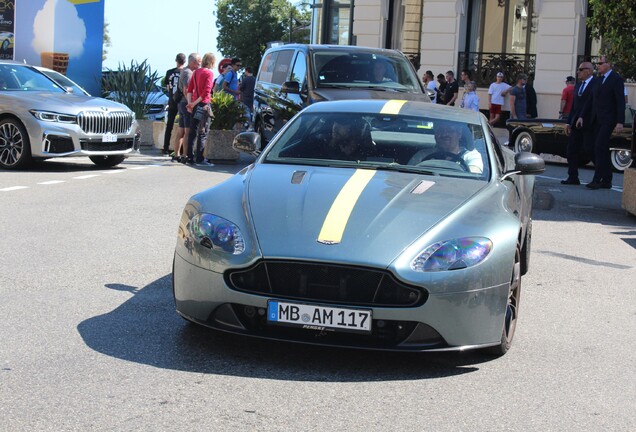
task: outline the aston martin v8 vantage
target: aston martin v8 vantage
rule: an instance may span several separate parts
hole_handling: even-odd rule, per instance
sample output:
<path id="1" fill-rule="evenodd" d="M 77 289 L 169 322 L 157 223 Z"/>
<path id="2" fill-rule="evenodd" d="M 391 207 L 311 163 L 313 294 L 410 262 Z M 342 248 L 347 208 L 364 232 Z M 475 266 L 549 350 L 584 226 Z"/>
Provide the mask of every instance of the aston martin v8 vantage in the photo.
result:
<path id="1" fill-rule="evenodd" d="M 528 271 L 531 245 L 533 175 L 544 171 L 544 162 L 537 154 L 512 152 L 498 143 L 484 116 L 476 112 L 415 101 L 358 100 L 316 103 L 296 115 L 261 153 L 253 164 L 221 184 L 192 196 L 180 219 L 173 269 L 173 286 L 177 312 L 188 321 L 222 331 L 286 341 L 385 350 L 432 351 L 483 349 L 500 356 L 510 348 L 520 310 L 521 276 Z M 242 151 L 259 154 L 260 136 L 246 131 L 235 138 L 234 147 Z"/>

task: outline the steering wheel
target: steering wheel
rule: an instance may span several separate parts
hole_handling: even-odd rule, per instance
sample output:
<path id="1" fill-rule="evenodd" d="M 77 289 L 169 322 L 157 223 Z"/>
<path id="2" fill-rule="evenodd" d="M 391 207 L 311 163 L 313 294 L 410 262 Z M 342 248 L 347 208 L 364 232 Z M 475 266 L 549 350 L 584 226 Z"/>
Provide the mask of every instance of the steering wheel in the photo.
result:
<path id="1" fill-rule="evenodd" d="M 469 168 L 465 161 L 461 155 L 450 152 L 444 151 L 437 151 L 430 154 L 423 158 L 422 162 L 429 160 L 434 159 L 444 160 L 456 163 L 465 171 L 469 171 Z"/>

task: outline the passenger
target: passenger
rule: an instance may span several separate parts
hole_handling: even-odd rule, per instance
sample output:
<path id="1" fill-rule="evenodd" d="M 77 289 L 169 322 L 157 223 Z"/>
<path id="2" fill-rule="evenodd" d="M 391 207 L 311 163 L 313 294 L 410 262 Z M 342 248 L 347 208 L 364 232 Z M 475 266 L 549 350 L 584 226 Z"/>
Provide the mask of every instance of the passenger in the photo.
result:
<path id="1" fill-rule="evenodd" d="M 381 83 L 387 81 L 392 81 L 387 75 L 387 66 L 386 62 L 382 61 L 375 61 L 373 67 L 373 71 L 371 81 L 373 83 Z"/>
<path id="2" fill-rule="evenodd" d="M 369 126 L 363 119 L 357 118 L 337 118 L 334 122 L 331 128 L 331 132 L 330 137 L 325 147 L 326 157 L 330 159 L 343 160 L 363 160 L 367 154 L 372 144 Z"/>

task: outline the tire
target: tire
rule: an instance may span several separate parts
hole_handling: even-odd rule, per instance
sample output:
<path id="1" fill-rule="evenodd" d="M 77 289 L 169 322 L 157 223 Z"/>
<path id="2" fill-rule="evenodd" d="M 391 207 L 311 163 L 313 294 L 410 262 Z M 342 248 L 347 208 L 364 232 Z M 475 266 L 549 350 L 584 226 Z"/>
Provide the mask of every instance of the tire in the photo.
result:
<path id="1" fill-rule="evenodd" d="M 99 167 L 113 167 L 119 164 L 125 160 L 125 156 L 119 155 L 112 155 L 108 156 L 90 156 L 89 158 L 93 163 Z"/>
<path id="2" fill-rule="evenodd" d="M 520 271 L 521 276 L 525 275 L 528 272 L 530 263 L 531 244 L 532 236 L 532 219 L 530 219 L 527 226 L 525 238 L 521 250 L 521 266 Z"/>
<path id="3" fill-rule="evenodd" d="M 518 318 L 520 294 L 521 294 L 521 254 L 519 245 L 517 245 L 512 272 L 505 312 L 501 339 L 500 344 L 492 347 L 486 348 L 486 352 L 491 355 L 499 357 L 505 354 L 511 346 L 515 331 Z"/>
<path id="4" fill-rule="evenodd" d="M 8 40 L 4 40 L 2 44 L 1 49 L 2 52 L 6 52 L 8 49 L 9 45 L 9 41 Z"/>
<path id="5" fill-rule="evenodd" d="M 262 123 L 262 121 L 258 121 L 256 125 L 255 126 L 255 130 L 260 136 L 261 139 L 260 148 L 261 153 L 267 145 L 269 141 L 265 138 L 264 129 Z"/>
<path id="6" fill-rule="evenodd" d="M 524 151 L 525 152 L 533 152 L 534 148 L 534 137 L 530 131 L 524 130 L 515 135 L 514 144 L 514 151 L 517 153 Z"/>
<path id="7" fill-rule="evenodd" d="M 9 118 L 0 121 L 0 167 L 9 170 L 25 168 L 32 162 L 32 157 L 29 137 L 23 125 L 17 119 Z"/>
<path id="8" fill-rule="evenodd" d="M 624 171 L 632 165 L 632 156 L 630 151 L 626 150 L 612 150 L 610 154 L 612 165 L 615 171 L 620 172 Z"/>

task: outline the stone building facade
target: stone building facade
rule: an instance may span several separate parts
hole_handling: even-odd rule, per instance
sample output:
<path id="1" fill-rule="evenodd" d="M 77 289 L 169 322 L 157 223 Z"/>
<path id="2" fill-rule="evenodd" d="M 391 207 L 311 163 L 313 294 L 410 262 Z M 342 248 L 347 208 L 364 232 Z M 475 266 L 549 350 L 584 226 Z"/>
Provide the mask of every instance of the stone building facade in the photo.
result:
<path id="1" fill-rule="evenodd" d="M 598 56 L 598 44 L 590 39 L 585 24 L 588 8 L 588 0 L 313 0 L 312 43 L 333 43 L 399 49 L 411 58 L 420 76 L 427 70 L 432 70 L 435 75 L 451 70 L 458 76 L 462 68 L 471 70 L 473 80 L 477 81 L 481 109 L 487 108 L 487 89 L 499 70 L 505 71 L 507 82 L 513 84 L 515 75 L 521 71 L 534 75 L 534 87 L 537 93 L 539 117 L 557 118 L 561 92 L 565 85 L 565 77 L 573 74 L 582 58 Z M 636 88 L 631 84 L 627 86 L 632 105 L 636 99 Z"/>

